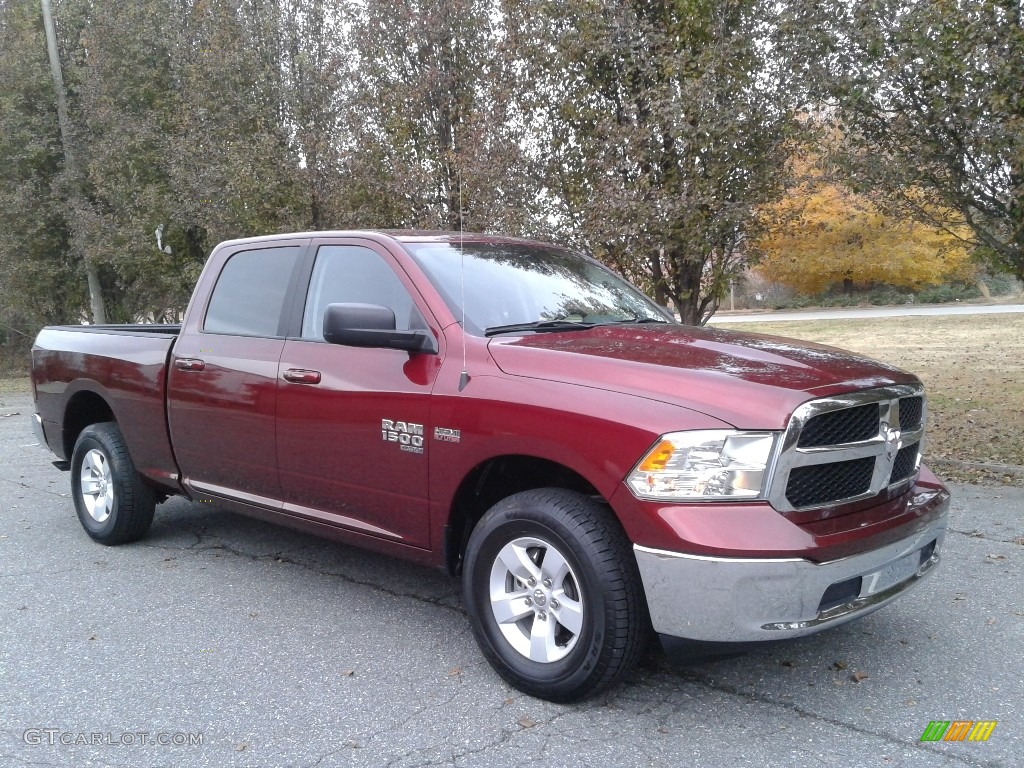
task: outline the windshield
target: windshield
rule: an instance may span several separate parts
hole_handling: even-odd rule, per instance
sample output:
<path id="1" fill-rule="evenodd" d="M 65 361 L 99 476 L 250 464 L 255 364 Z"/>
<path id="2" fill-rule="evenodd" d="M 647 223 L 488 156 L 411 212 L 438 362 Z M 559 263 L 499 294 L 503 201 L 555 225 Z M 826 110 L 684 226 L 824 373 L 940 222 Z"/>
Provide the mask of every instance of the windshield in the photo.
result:
<path id="1" fill-rule="evenodd" d="M 489 244 L 467 243 L 463 246 L 466 307 L 466 331 L 479 336 L 506 330 L 531 330 L 505 327 L 542 325 L 538 330 L 559 330 L 618 322 L 667 322 L 666 315 L 640 291 L 594 260 L 572 252 L 536 244 Z M 456 243 L 404 243 L 457 318 L 462 316 L 460 275 L 463 261 Z"/>

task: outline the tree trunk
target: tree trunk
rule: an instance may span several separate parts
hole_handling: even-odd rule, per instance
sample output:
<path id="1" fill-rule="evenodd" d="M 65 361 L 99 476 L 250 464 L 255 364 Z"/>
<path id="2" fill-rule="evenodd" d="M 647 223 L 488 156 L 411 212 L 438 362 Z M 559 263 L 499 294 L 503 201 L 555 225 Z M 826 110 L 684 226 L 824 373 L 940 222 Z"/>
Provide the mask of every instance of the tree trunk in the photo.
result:
<path id="1" fill-rule="evenodd" d="M 661 256 L 660 252 L 651 256 L 649 262 L 651 270 L 653 282 L 656 303 L 669 309 L 672 302 L 672 295 L 667 283 L 661 261 Z"/>
<path id="2" fill-rule="evenodd" d="M 703 264 L 696 262 L 675 258 L 675 267 L 676 281 L 674 299 L 682 324 L 700 326 L 703 320 L 700 303 L 700 283 Z"/>
<path id="3" fill-rule="evenodd" d="M 68 121 L 63 80 L 57 48 L 55 31 L 49 0 L 42 0 L 42 10 L 49 57 L 55 92 L 59 126 L 63 150 L 65 170 L 71 182 L 71 197 L 78 197 L 78 180 L 70 143 Z M 94 324 L 106 324 L 106 314 L 97 267 L 90 259 L 84 258 L 90 302 L 92 320 Z M 72 232 L 72 241 L 74 250 L 80 250 L 77 233 Z"/>

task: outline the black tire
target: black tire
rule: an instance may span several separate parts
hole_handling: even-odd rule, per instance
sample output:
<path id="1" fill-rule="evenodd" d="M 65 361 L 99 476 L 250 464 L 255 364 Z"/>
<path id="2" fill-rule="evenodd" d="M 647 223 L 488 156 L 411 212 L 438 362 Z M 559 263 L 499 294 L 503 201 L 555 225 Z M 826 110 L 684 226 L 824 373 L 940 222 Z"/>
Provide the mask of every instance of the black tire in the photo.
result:
<path id="1" fill-rule="evenodd" d="M 117 545 L 141 539 L 151 527 L 155 510 L 156 496 L 134 467 L 121 433 L 116 423 L 108 422 L 90 425 L 81 432 L 73 450 L 70 473 L 73 499 L 80 522 L 88 535 L 96 541 L 106 545 Z"/>
<path id="2" fill-rule="evenodd" d="M 542 489 L 520 492 L 499 502 L 484 515 L 470 535 L 464 564 L 463 579 L 464 601 L 477 642 L 493 669 L 512 686 L 529 695 L 555 702 L 571 702 L 594 694 L 617 682 L 636 663 L 647 645 L 649 622 L 642 585 L 632 549 L 620 525 L 607 506 L 581 494 L 563 489 Z M 515 575 L 507 564 L 511 556 L 517 568 L 534 573 L 533 582 Z M 495 612 L 504 615 L 500 625 Z"/>

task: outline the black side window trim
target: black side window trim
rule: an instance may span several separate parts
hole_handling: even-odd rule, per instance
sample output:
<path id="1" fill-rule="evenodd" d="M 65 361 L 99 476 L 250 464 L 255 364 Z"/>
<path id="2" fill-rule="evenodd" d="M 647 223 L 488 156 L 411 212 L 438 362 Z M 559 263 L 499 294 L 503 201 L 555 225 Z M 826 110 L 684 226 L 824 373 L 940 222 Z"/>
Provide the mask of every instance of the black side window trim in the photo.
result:
<path id="1" fill-rule="evenodd" d="M 302 321 L 317 250 L 326 243 L 322 241 L 313 241 L 307 244 L 306 250 L 293 276 L 293 280 L 290 286 L 291 295 L 282 318 L 282 324 L 279 329 L 283 338 L 291 340 L 301 340 Z"/>

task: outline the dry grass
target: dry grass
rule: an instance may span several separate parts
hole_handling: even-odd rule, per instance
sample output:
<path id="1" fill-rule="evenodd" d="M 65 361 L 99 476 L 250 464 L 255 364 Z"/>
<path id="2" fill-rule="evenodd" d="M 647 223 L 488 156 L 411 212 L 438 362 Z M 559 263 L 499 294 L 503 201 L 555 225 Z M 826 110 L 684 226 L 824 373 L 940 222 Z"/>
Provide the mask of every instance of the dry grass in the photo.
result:
<path id="1" fill-rule="evenodd" d="M 19 377 L 17 378 L 0 378 L 0 394 L 31 394 L 30 381 L 28 377 Z"/>
<path id="2" fill-rule="evenodd" d="M 925 452 L 942 476 L 965 481 L 996 479 L 1024 486 L 1024 476 L 992 465 L 1024 466 L 1024 314 L 937 317 L 905 317 L 731 325 L 716 323 L 717 327 L 787 336 L 841 347 L 896 366 L 920 376 L 927 389 L 929 406 L 929 421 Z"/>

